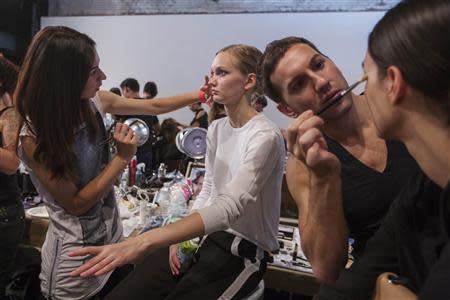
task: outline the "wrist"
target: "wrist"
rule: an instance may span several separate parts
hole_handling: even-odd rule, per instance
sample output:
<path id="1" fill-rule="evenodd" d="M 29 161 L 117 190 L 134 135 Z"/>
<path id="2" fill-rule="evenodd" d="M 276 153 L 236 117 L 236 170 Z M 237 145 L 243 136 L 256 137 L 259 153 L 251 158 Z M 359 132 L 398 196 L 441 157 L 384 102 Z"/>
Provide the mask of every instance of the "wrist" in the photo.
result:
<path id="1" fill-rule="evenodd" d="M 323 173 L 318 174 L 320 173 L 311 172 L 311 183 L 315 185 L 319 185 L 321 186 L 340 183 L 341 181 L 340 171 L 335 170 L 337 171 L 330 171 L 325 174 Z"/>
<path id="2" fill-rule="evenodd" d="M 116 161 L 122 168 L 123 169 L 127 166 L 130 160 L 131 159 L 128 159 L 124 157 L 119 154 L 116 154 L 114 158 Z"/>
<path id="3" fill-rule="evenodd" d="M 145 233 L 143 236 L 142 234 L 136 237 L 136 243 L 135 245 L 138 250 L 139 253 L 146 253 L 151 250 L 151 239 L 147 238 L 144 237 L 146 237 Z"/>

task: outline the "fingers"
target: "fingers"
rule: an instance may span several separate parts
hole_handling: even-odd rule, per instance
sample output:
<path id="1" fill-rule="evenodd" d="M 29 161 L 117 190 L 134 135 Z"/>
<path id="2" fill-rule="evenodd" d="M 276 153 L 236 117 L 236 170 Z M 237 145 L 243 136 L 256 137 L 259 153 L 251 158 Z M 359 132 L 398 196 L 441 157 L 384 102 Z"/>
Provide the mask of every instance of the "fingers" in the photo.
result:
<path id="1" fill-rule="evenodd" d="M 213 99 L 211 91 L 212 87 L 208 75 L 205 75 L 204 78 L 205 82 L 201 89 L 205 94 L 206 103 L 210 108 L 212 105 Z"/>
<path id="2" fill-rule="evenodd" d="M 314 143 L 308 150 L 306 158 L 306 163 L 310 168 L 313 174 L 319 178 L 329 178 L 340 175 L 341 164 L 340 163 L 336 156 L 327 151 L 324 151 L 322 147 L 318 143 Z"/>
<path id="3" fill-rule="evenodd" d="M 138 140 L 136 136 L 134 131 L 128 126 L 122 123 L 118 122 L 115 129 L 114 134 L 114 139 L 118 142 L 128 144 L 136 144 Z"/>
<path id="4" fill-rule="evenodd" d="M 169 259 L 169 264 L 172 274 L 176 276 L 179 275 L 181 266 L 179 262 L 178 257 L 175 255 L 171 255 Z"/>
<path id="5" fill-rule="evenodd" d="M 96 272 L 95 273 L 94 275 L 97 276 L 103 275 L 114 270 L 115 269 L 122 264 L 115 260 L 110 263 L 104 266 L 103 268 Z M 90 275 L 85 275 L 88 276 Z"/>
<path id="6" fill-rule="evenodd" d="M 289 125 L 286 134 L 287 132 L 287 138 L 288 150 L 291 151 L 294 149 L 296 143 L 298 138 L 299 131 L 299 127 L 306 121 L 310 118 L 314 116 L 314 113 L 310 110 L 303 112 L 300 116 L 299 116 Z"/>
<path id="7" fill-rule="evenodd" d="M 309 147 L 306 157 L 306 164 L 309 166 L 315 166 L 320 163 L 322 159 L 321 154 L 320 147 L 318 143 L 315 143 Z"/>
<path id="8" fill-rule="evenodd" d="M 100 249 L 99 251 L 98 247 L 83 247 L 85 248 L 80 248 L 69 253 L 68 255 L 71 257 L 88 255 L 89 254 L 95 255 L 99 253 Z"/>
<path id="9" fill-rule="evenodd" d="M 112 257 L 105 257 L 94 265 L 82 272 L 80 274 L 81 277 L 86 277 L 94 275 L 98 276 L 106 273 L 110 270 L 114 269 L 115 268 L 111 266 L 111 264 L 114 260 L 114 258 Z"/>
<path id="10" fill-rule="evenodd" d="M 69 274 L 72 276 L 77 276 L 86 277 L 94 275 L 98 276 L 107 273 L 115 268 L 121 264 L 113 253 L 111 253 L 108 256 L 106 250 L 107 246 L 101 247 L 88 247 L 76 250 L 70 253 L 69 256 L 78 256 L 90 254 L 96 255 L 87 262 Z"/>
<path id="11" fill-rule="evenodd" d="M 305 154 L 309 145 L 310 147 L 313 143 L 312 139 L 317 141 L 323 138 L 322 134 L 320 130 L 324 123 L 321 118 L 314 115 L 313 111 L 309 110 L 303 113 L 298 117 L 290 124 L 286 133 L 286 138 L 288 150 L 290 152 L 297 158 L 303 161 L 305 160 Z M 306 144 L 302 145 L 300 142 L 302 137 L 311 130 L 312 132 L 305 137 Z M 325 140 L 319 144 L 322 145 L 326 145 Z"/>
<path id="12" fill-rule="evenodd" d="M 181 264 L 178 258 L 177 253 L 178 245 L 172 245 L 169 249 L 169 265 L 173 275 L 179 275 L 181 267 Z"/>
<path id="13" fill-rule="evenodd" d="M 322 149 L 327 149 L 327 146 L 323 136 L 319 129 L 315 128 L 311 128 L 299 137 L 298 142 L 299 145 L 303 152 L 303 153 L 307 153 L 310 147 L 311 148 L 316 142 Z"/>
<path id="14" fill-rule="evenodd" d="M 69 254 L 69 256 L 77 256 L 91 254 L 96 255 L 88 261 L 88 262 L 77 268 L 77 269 L 70 273 L 71 276 L 81 276 L 81 274 L 85 272 L 101 261 L 103 260 L 103 256 L 99 255 L 101 247 L 88 247 L 84 249 L 77 250 Z M 86 250 L 87 251 L 82 251 L 82 250 Z"/>

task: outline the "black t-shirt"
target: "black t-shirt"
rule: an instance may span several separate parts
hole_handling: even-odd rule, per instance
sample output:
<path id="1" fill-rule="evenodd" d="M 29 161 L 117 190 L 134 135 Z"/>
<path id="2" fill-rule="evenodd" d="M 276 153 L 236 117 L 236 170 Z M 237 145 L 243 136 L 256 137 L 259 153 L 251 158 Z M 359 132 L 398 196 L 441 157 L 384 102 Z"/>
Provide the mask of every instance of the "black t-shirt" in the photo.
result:
<path id="1" fill-rule="evenodd" d="M 384 272 L 393 272 L 409 279 L 411 283 L 419 293 L 419 299 L 450 299 L 450 245 L 449 241 L 450 219 L 450 182 L 444 190 L 427 178 L 425 174 L 420 173 L 412 179 L 393 204 L 382 225 L 375 235 L 368 243 L 365 251 L 360 259 L 356 261 L 349 270 L 343 270 L 334 285 L 323 285 L 316 299 L 370 299 L 373 291 L 377 276 Z"/>
<path id="2" fill-rule="evenodd" d="M 162 139 L 158 140 L 155 144 L 154 150 L 155 150 L 153 158 L 154 160 L 154 168 L 156 168 L 161 164 L 159 163 L 164 163 L 168 166 L 170 161 L 179 160 L 185 159 L 185 155 L 179 151 L 175 144 L 167 142 L 163 137 Z"/>
<path id="3" fill-rule="evenodd" d="M 386 141 L 387 151 L 387 163 L 384 172 L 379 172 L 365 165 L 351 154 L 337 142 L 327 136 L 326 138 L 329 150 L 337 156 L 341 162 L 342 168 L 341 168 L 343 203 L 345 217 L 348 225 L 350 235 L 355 241 L 353 255 L 356 259 L 363 252 L 366 242 L 376 231 L 379 227 L 391 204 L 395 198 L 411 177 L 413 175 L 419 172 L 419 168 L 415 160 L 411 157 L 403 143 L 395 141 Z"/>

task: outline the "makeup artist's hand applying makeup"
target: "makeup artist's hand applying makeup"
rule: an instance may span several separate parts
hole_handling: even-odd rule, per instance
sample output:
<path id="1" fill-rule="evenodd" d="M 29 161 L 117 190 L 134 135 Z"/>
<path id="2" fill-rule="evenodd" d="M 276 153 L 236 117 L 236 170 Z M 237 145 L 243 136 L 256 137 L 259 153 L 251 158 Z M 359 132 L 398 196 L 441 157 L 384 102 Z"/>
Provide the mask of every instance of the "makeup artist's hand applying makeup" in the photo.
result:
<path id="1" fill-rule="evenodd" d="M 202 103 L 206 103 L 211 109 L 213 101 L 212 92 L 212 86 L 209 79 L 208 75 L 205 75 L 204 78 L 205 81 L 202 87 L 200 88 L 199 93 L 199 99 Z"/>
<path id="2" fill-rule="evenodd" d="M 331 175 L 338 175 L 340 172 L 340 162 L 336 156 L 328 151 L 328 147 L 325 139 L 321 131 L 324 121 L 310 110 L 303 113 L 290 124 L 287 131 L 287 147 L 289 152 L 296 158 L 304 162 L 313 175 L 320 177 L 325 177 Z"/>

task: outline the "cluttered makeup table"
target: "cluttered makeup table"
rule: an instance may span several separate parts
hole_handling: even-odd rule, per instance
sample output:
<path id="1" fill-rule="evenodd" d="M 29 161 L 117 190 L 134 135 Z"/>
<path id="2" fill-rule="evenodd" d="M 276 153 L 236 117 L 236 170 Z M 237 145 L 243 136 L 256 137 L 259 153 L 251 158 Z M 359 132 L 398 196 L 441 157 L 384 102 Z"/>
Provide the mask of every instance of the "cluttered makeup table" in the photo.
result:
<path id="1" fill-rule="evenodd" d="M 183 216 L 189 209 L 187 203 L 193 203 L 189 200 L 195 193 L 195 189 L 189 181 L 179 178 L 180 180 L 166 183 L 160 188 L 143 189 L 135 187 L 115 186 L 116 197 L 126 238 L 132 237 L 144 231 L 161 226 L 174 221 Z M 273 257 L 273 262 L 269 264 L 264 279 L 266 288 L 304 295 L 314 295 L 319 288 L 319 284 L 312 273 L 311 267 L 301 251 L 299 234 L 296 219 L 281 218 L 280 222 L 278 238 L 280 245 L 280 250 Z M 46 208 L 41 205 L 26 210 L 28 235 L 31 245 L 41 247 L 44 241 L 49 222 Z"/>

